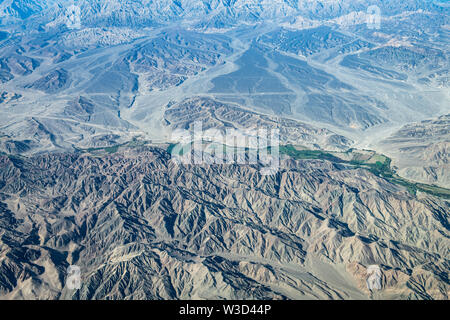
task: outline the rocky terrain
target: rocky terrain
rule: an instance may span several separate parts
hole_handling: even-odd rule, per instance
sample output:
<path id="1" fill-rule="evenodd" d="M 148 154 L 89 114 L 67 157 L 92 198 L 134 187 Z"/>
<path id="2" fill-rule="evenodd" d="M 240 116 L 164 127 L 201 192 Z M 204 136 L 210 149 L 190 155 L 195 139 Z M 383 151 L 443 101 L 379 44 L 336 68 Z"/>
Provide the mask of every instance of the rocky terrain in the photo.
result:
<path id="1" fill-rule="evenodd" d="M 192 129 L 195 122 L 201 122 L 204 130 L 215 129 L 222 131 L 224 135 L 226 130 L 233 129 L 240 130 L 251 129 L 255 130 L 260 129 L 280 129 L 280 143 L 285 144 L 294 143 L 315 149 L 336 150 L 347 150 L 352 142 L 343 136 L 335 134 L 327 129 L 320 129 L 299 121 L 256 113 L 233 105 L 221 103 L 208 98 L 194 97 L 196 98 L 187 99 L 178 104 L 168 105 L 164 115 L 164 119 L 171 131 L 178 129 Z"/>
<path id="2" fill-rule="evenodd" d="M 449 160 L 450 138 L 450 115 L 444 115 L 438 118 L 410 124 L 403 127 L 384 140 L 380 142 L 380 148 L 387 154 L 393 157 L 395 166 L 399 168 L 399 173 L 403 176 L 418 181 L 434 184 L 449 188 L 450 184 L 450 167 Z"/>
<path id="3" fill-rule="evenodd" d="M 249 299 L 368 299 L 371 295 L 365 285 L 365 268 L 373 263 L 381 265 L 383 272 L 383 289 L 371 298 L 416 299 L 449 299 L 449 202 L 422 193 L 413 198 L 406 190 L 377 177 L 367 171 L 319 160 L 296 161 L 285 159 L 279 172 L 272 176 L 262 176 L 256 166 L 242 165 L 179 166 L 174 164 L 165 150 L 150 147 L 127 149 L 102 157 L 85 154 L 50 154 L 28 158 L 2 156 L 0 167 L 0 209 L 0 298 L 7 299 Z M 81 290 L 70 290 L 65 285 L 68 265 L 79 265 L 82 272 Z"/>
<path id="4" fill-rule="evenodd" d="M 428 0 L 278 0 L 156 0 L 152 1 L 86 0 L 0 0 L 0 299 L 445 299 L 449 299 L 449 176 L 448 157 L 449 135 L 449 6 L 444 2 Z M 172 137 L 175 131 L 191 129 L 200 120 L 205 130 L 279 129 L 282 167 L 271 175 L 263 175 L 258 164 L 179 165 L 171 159 Z M 382 268 L 382 291 L 369 292 L 366 284 L 367 270 L 373 264 Z M 81 266 L 82 285 L 80 291 L 67 288 L 68 265 Z"/>
<path id="5" fill-rule="evenodd" d="M 10 152 L 15 149 L 10 145 L 22 145 L 27 155 L 54 150 L 71 152 L 77 148 L 96 147 L 90 142 L 110 136 L 120 138 L 109 141 L 109 145 L 131 140 L 138 135 L 154 141 L 167 141 L 169 134 L 165 128 L 164 113 L 167 104 L 197 97 L 211 98 L 220 103 L 232 103 L 243 109 L 265 115 L 292 119 L 334 132 L 362 148 L 373 148 L 377 142 L 389 136 L 395 128 L 448 113 L 448 6 L 430 1 L 373 1 L 381 10 L 380 27 L 375 29 L 368 26 L 368 4 L 364 1 L 337 0 L 329 1 L 278 1 L 275 5 L 270 1 L 255 0 L 233 1 L 109 1 L 105 4 L 95 0 L 78 1 L 74 8 L 71 1 L 8 1 L 0 2 L 0 73 L 1 91 L 15 99 L 0 98 L 0 133 L 7 138 L 0 142 L 0 150 Z M 91 104 L 89 116 L 81 116 L 69 106 L 81 96 Z M 42 135 L 42 127 L 52 139 L 34 139 Z"/>

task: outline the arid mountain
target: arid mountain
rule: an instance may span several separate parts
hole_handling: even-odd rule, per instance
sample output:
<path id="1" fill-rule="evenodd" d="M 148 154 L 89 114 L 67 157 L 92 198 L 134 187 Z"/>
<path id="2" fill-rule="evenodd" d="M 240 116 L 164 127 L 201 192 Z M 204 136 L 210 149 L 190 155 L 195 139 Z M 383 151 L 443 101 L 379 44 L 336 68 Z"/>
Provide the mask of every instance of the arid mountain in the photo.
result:
<path id="1" fill-rule="evenodd" d="M 449 161 L 450 139 L 450 115 L 445 115 L 435 119 L 427 120 L 417 123 L 406 125 L 386 139 L 380 142 L 379 149 L 394 158 L 394 165 L 398 167 L 401 175 L 417 181 L 436 184 L 445 187 L 450 187 L 450 166 Z"/>
<path id="2" fill-rule="evenodd" d="M 207 0 L 110 1 L 86 0 L 74 2 L 67 0 L 38 1 L 28 0 L 8 0 L 0 2 L 0 114 L 1 151 L 28 155 L 51 151 L 73 151 L 77 148 L 97 147 L 92 142 L 101 139 L 110 146 L 130 140 L 139 135 L 153 141 L 168 141 L 164 118 L 166 104 L 172 102 L 179 103 L 197 97 L 207 97 L 224 104 L 231 103 L 242 109 L 268 116 L 290 119 L 336 133 L 363 148 L 369 148 L 392 133 L 393 128 L 448 113 L 448 6 L 436 1 L 369 1 L 363 0 L 291 1 L 241 0 L 237 1 Z M 369 7 L 374 5 L 380 9 L 380 25 L 374 28 L 367 23 Z M 87 116 L 70 107 L 81 97 L 90 102 L 90 112 Z M 43 128 L 53 138 L 40 140 Z M 17 98 L 4 100 L 3 92 Z M 108 142 L 105 137 L 120 137 Z"/>
<path id="3" fill-rule="evenodd" d="M 85 0 L 0 0 L 0 299 L 381 299 L 449 299 L 450 242 L 449 217 L 450 182 L 448 158 L 449 136 L 449 6 L 445 1 L 421 0 Z M 251 164 L 211 164 L 182 165 L 171 158 L 172 152 L 180 163 L 191 154 L 178 149 L 174 135 L 196 129 L 196 121 L 208 133 L 181 143 L 199 145 L 208 160 L 229 160 L 236 150 L 237 163 L 251 158 L 256 151 L 279 150 L 279 171 L 262 166 L 270 157 L 261 156 Z M 267 134 L 256 138 L 263 146 L 235 146 L 219 141 L 228 130 L 238 132 L 279 129 L 279 140 L 267 146 Z M 78 290 L 68 288 L 69 266 L 80 266 L 82 287 Z M 369 290 L 366 280 L 373 269 L 380 276 L 382 291 Z M 250 133 L 236 141 L 256 141 Z"/>
<path id="4" fill-rule="evenodd" d="M 379 264 L 383 271 L 383 290 L 375 293 L 371 298 L 449 299 L 449 202 L 420 193 L 415 198 L 404 189 L 375 176 L 368 171 L 319 160 L 297 161 L 285 159 L 279 172 L 271 176 L 262 176 L 256 165 L 177 166 L 171 161 L 168 153 L 160 148 L 142 148 L 126 149 L 102 157 L 85 154 L 50 154 L 28 158 L 2 156 L 0 168 L 0 209 L 0 297 L 4 299 L 211 299 L 261 298 L 278 299 L 368 299 L 371 295 L 364 284 L 367 265 Z M 80 290 L 74 291 L 67 288 L 65 283 L 68 265 L 81 266 L 82 285 Z"/>
<path id="5" fill-rule="evenodd" d="M 201 122 L 204 130 L 212 129 L 216 129 L 225 133 L 225 130 L 230 129 L 242 130 L 249 129 L 279 129 L 280 143 L 285 144 L 299 144 L 314 149 L 337 150 L 347 150 L 352 142 L 343 136 L 335 134 L 329 130 L 325 129 L 320 129 L 305 123 L 285 118 L 260 114 L 244 109 L 232 104 L 224 104 L 209 98 L 195 97 L 196 98 L 187 99 L 177 104 L 169 104 L 166 109 L 164 116 L 164 120 L 171 131 L 178 129 L 192 129 L 195 122 Z"/>

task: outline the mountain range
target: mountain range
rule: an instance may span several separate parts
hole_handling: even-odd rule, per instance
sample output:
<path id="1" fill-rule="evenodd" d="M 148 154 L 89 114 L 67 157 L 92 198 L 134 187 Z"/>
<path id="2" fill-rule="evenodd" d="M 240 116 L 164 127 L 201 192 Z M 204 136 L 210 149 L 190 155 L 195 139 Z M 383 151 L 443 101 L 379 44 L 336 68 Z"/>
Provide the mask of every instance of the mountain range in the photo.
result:
<path id="1" fill-rule="evenodd" d="M 449 143 L 449 6 L 445 1 L 417 0 L 163 0 L 145 1 L 89 0 L 0 0 L 0 299 L 449 299 Z M 225 130 L 279 129 L 281 152 L 280 170 L 275 175 L 261 175 L 257 164 L 176 165 L 170 160 L 174 130 L 191 130 L 199 120 L 205 129 Z M 368 291 L 365 281 L 368 266 L 381 265 L 384 290 Z M 71 264 L 82 267 L 82 289 L 74 291 L 66 287 L 67 269 Z"/>

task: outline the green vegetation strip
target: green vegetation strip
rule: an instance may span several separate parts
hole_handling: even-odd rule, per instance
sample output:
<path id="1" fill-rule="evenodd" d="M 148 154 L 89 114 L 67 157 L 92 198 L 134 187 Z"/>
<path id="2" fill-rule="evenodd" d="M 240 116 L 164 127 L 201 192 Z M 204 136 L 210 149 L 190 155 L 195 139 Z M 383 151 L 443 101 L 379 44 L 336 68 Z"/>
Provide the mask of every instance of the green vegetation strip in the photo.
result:
<path id="1" fill-rule="evenodd" d="M 105 153 L 112 154 L 116 153 L 119 149 L 121 147 L 125 147 L 134 148 L 144 146 L 150 143 L 149 141 L 139 140 L 133 139 L 131 141 L 107 147 L 95 147 L 83 149 L 84 148 L 78 148 L 74 146 L 72 147 L 79 152 L 98 153 Z"/>
<path id="2" fill-rule="evenodd" d="M 365 169 L 377 176 L 383 178 L 392 183 L 405 187 L 411 194 L 416 195 L 417 191 L 424 192 L 441 198 L 450 199 L 450 189 L 443 188 L 438 186 L 414 182 L 401 177 L 391 168 L 391 159 L 383 155 L 375 153 L 369 157 L 369 160 L 345 160 L 336 155 L 348 155 L 359 150 L 351 149 L 345 152 L 330 152 L 319 150 L 312 150 L 306 149 L 298 150 L 292 145 L 284 145 L 279 147 L 279 153 L 287 155 L 295 159 L 306 160 L 316 159 L 321 160 L 327 160 L 336 163 L 341 163 L 351 165 L 355 167 Z M 81 152 L 99 153 L 104 152 L 111 154 L 117 152 L 119 148 L 124 146 L 135 147 L 147 145 L 150 142 L 137 140 L 134 140 L 129 142 L 109 147 L 105 147 L 82 149 L 76 149 Z M 169 144 L 166 152 L 171 153 L 177 144 Z M 368 162 L 375 157 L 382 161 Z M 185 151 L 181 150 L 180 155 Z M 226 147 L 223 152 L 226 153 Z M 369 150 L 364 151 L 369 153 Z"/>
<path id="3" fill-rule="evenodd" d="M 356 150 L 351 149 L 346 152 L 338 153 L 319 150 L 311 150 L 307 149 L 301 150 L 296 149 L 293 145 L 284 145 L 279 147 L 280 154 L 285 154 L 295 159 L 306 160 L 314 159 L 331 161 L 331 162 L 351 165 L 355 167 L 365 169 L 377 176 L 385 179 L 392 183 L 405 187 L 411 194 L 416 195 L 417 191 L 424 192 L 441 198 L 450 199 L 450 189 L 443 188 L 438 186 L 414 182 L 401 177 L 391 168 L 391 159 L 385 156 L 374 153 L 368 161 L 355 160 L 344 160 L 335 154 L 348 155 Z M 134 147 L 146 145 L 147 142 L 134 140 L 129 142 L 109 147 L 104 147 L 84 149 L 77 149 L 83 152 L 100 152 L 113 153 L 117 152 L 119 148 L 125 146 Z M 177 144 L 169 144 L 166 152 L 171 153 Z M 368 162 L 374 157 L 383 161 L 375 161 L 374 163 Z M 180 155 L 182 155 L 184 150 L 181 150 Z"/>
<path id="4" fill-rule="evenodd" d="M 377 176 L 385 179 L 392 183 L 405 187 L 411 194 L 416 195 L 417 191 L 424 192 L 441 198 L 450 199 L 450 189 L 443 188 L 438 186 L 420 183 L 410 181 L 397 175 L 395 171 L 391 167 L 391 159 L 382 155 L 380 159 L 384 158 L 384 162 L 378 161 L 374 163 L 369 163 L 368 161 L 346 160 L 340 158 L 328 152 L 319 150 L 297 150 L 293 145 L 286 145 L 284 146 L 280 146 L 280 153 L 285 154 L 296 159 L 317 159 L 326 160 L 338 163 L 343 163 L 368 170 Z M 376 154 L 374 156 L 381 156 L 377 154 Z"/>
<path id="5" fill-rule="evenodd" d="M 294 146 L 290 145 L 279 146 L 280 153 L 285 154 L 292 157 L 296 159 L 316 159 L 327 160 L 335 162 L 346 162 L 341 159 L 329 153 L 323 151 L 317 150 L 297 150 Z"/>

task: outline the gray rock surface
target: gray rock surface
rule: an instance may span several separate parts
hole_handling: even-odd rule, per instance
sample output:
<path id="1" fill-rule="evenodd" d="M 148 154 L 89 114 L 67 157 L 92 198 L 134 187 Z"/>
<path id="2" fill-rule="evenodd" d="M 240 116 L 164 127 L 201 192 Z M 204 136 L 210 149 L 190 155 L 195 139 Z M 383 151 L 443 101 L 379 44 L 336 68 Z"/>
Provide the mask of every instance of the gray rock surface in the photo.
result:
<path id="1" fill-rule="evenodd" d="M 0 187 L 0 296 L 4 299 L 207 299 L 248 299 L 252 298 L 287 299 L 332 299 L 369 298 L 370 294 L 365 286 L 365 268 L 372 264 L 380 264 L 384 274 L 382 298 L 448 299 L 449 202 L 421 194 L 414 198 L 405 190 L 374 176 L 366 170 L 338 166 L 326 161 L 284 161 L 279 172 L 272 176 L 261 176 L 257 167 L 236 165 L 175 166 L 167 153 L 159 148 L 126 149 L 105 157 L 70 154 L 41 155 L 30 159 L 1 156 L 0 175 L 2 183 Z M 82 287 L 78 291 L 69 290 L 65 284 L 68 265 L 79 265 L 82 272 Z"/>

